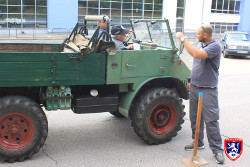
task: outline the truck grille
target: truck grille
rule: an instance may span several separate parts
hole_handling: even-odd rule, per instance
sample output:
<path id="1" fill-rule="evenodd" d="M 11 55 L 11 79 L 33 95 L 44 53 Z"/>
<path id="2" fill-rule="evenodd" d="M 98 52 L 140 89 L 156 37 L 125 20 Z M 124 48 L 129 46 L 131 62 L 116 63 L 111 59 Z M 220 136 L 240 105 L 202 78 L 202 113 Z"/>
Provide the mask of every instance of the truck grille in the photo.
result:
<path id="1" fill-rule="evenodd" d="M 244 46 L 240 45 L 235 47 L 237 48 L 235 49 L 240 50 L 248 50 L 250 48 L 248 46 Z"/>

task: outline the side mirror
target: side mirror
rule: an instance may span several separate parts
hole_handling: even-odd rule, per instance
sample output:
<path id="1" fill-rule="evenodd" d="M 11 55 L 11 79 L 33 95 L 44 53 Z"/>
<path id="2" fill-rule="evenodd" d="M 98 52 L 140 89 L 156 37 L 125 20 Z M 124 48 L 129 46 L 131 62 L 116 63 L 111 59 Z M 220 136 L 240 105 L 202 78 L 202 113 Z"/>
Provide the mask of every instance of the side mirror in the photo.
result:
<path id="1" fill-rule="evenodd" d="M 151 21 L 151 23 L 152 25 L 156 23 L 156 21 Z"/>
<path id="2" fill-rule="evenodd" d="M 224 38 L 220 38 L 222 39 L 220 40 L 224 42 L 226 40 Z"/>
<path id="3" fill-rule="evenodd" d="M 134 21 L 134 25 L 135 24 L 139 23 L 139 20 L 135 20 L 137 21 Z"/>

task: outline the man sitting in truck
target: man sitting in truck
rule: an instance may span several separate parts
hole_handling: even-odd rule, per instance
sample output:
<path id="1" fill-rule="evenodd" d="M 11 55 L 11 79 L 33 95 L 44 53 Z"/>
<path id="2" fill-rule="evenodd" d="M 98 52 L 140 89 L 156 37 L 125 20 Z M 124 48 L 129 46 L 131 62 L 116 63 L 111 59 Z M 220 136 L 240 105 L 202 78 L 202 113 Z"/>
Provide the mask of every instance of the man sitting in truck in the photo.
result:
<path id="1" fill-rule="evenodd" d="M 133 50 L 133 44 L 127 45 L 129 44 L 124 44 L 126 37 L 126 36 L 129 32 L 130 31 L 126 29 L 122 26 L 118 25 L 119 26 L 113 26 L 111 30 L 111 34 L 113 35 L 112 40 L 114 43 L 115 41 L 116 49 L 117 50 Z"/>
<path id="2" fill-rule="evenodd" d="M 106 22 L 98 21 L 97 23 L 100 28 L 99 30 L 99 34 L 98 36 L 99 38 L 102 32 L 106 32 L 107 25 Z"/>

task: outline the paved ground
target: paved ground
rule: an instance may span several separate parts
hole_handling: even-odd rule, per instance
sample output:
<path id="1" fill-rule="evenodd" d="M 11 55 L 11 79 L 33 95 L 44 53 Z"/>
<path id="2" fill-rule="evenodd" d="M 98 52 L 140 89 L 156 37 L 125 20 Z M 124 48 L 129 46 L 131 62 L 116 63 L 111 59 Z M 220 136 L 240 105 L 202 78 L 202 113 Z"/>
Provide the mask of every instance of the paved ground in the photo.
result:
<path id="1" fill-rule="evenodd" d="M 131 128 L 129 119 L 119 119 L 114 117 L 108 113 L 90 114 L 77 115 L 70 111 L 53 111 L 46 112 L 49 124 L 49 133 L 45 144 L 39 153 L 35 154 L 32 158 L 23 162 L 16 162 L 11 164 L 7 163 L 0 163 L 0 167 L 68 167 L 66 166 L 76 167 L 80 166 L 87 167 L 165 167 L 184 167 L 180 160 L 187 158 L 191 158 L 193 152 L 188 152 L 183 149 L 185 145 L 191 142 L 191 136 L 190 123 L 188 119 L 188 114 L 185 117 L 185 122 L 182 129 L 173 140 L 165 144 L 154 146 L 147 145 L 138 138 Z M 228 137 L 235 138 L 240 138 L 244 139 L 243 154 L 238 160 L 234 162 L 226 158 L 226 162 L 225 167 L 234 167 L 236 166 L 245 167 L 249 166 L 250 160 L 250 135 L 248 127 L 250 127 L 250 115 L 249 111 L 250 105 L 250 91 L 249 87 L 250 83 L 250 58 L 243 58 L 239 59 L 233 58 L 226 59 L 222 58 L 220 72 L 219 95 L 221 111 L 221 116 L 220 123 L 223 140 Z M 198 151 L 198 155 L 209 162 L 208 167 L 213 167 L 222 166 L 216 164 L 213 156 L 205 140 L 206 149 Z M 192 66 L 192 59 L 186 55 L 182 55 L 183 59 L 189 66 Z M 188 101 L 184 101 L 186 106 L 185 111 L 188 113 Z"/>

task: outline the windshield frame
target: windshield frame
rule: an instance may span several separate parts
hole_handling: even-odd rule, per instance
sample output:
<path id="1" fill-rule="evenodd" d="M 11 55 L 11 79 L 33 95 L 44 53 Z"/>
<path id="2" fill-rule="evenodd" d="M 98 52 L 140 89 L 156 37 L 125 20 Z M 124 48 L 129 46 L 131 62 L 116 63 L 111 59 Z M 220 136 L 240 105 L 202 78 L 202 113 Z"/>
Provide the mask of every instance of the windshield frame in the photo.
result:
<path id="1" fill-rule="evenodd" d="M 135 30 L 134 25 L 139 22 L 144 22 L 148 32 L 149 38 L 153 44 L 153 41 L 151 33 L 149 26 L 149 23 L 166 23 L 167 30 L 168 36 L 169 37 L 172 49 L 176 49 L 176 48 L 173 38 L 172 33 L 170 27 L 169 20 L 167 19 L 142 19 L 138 20 L 134 19 L 131 19 L 130 22 L 131 27 L 133 31 L 134 38 L 136 39 L 136 34 Z M 162 28 L 159 30 L 165 34 Z"/>

